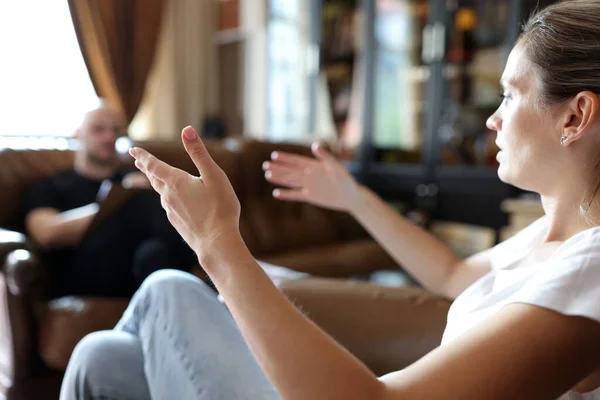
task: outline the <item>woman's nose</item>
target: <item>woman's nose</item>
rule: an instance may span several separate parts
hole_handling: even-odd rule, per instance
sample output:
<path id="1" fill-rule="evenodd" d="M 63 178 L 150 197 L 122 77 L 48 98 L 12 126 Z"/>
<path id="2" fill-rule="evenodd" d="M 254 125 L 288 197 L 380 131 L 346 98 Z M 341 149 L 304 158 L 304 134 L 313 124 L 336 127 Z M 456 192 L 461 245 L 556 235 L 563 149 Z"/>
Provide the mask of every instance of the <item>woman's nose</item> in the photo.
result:
<path id="1" fill-rule="evenodd" d="M 486 122 L 486 127 L 491 130 L 496 131 L 496 132 L 501 131 L 502 126 L 502 122 L 498 114 L 498 111 L 497 111 L 489 117 Z"/>

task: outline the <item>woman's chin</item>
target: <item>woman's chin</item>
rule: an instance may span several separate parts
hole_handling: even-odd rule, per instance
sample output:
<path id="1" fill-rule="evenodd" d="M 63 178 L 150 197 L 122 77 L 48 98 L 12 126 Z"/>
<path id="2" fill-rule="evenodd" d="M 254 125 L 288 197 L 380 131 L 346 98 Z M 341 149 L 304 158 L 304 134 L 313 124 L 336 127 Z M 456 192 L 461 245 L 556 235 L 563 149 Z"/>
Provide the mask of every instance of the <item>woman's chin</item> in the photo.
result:
<path id="1" fill-rule="evenodd" d="M 497 173 L 499 178 L 503 183 L 511 185 L 524 190 L 533 190 L 527 187 L 529 185 L 523 185 L 523 179 L 519 175 L 514 173 L 507 168 L 501 164 L 499 168 Z"/>
<path id="2" fill-rule="evenodd" d="M 506 165 L 501 162 L 500 163 L 497 172 L 499 179 L 503 182 L 509 184 L 513 184 L 512 180 L 510 178 L 510 174 Z"/>

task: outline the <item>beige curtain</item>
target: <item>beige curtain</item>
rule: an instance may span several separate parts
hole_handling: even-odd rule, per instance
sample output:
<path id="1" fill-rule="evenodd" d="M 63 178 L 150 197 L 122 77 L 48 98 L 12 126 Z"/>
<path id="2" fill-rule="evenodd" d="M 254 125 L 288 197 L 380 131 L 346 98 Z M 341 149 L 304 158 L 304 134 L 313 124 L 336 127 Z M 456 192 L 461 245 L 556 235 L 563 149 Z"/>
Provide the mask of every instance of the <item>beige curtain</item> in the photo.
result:
<path id="1" fill-rule="evenodd" d="M 69 0 L 70 11 L 80 47 L 97 94 L 112 103 L 122 111 L 129 123 L 137 112 L 145 90 L 147 77 L 155 56 L 156 44 L 163 16 L 164 0 Z"/>
<path id="2" fill-rule="evenodd" d="M 137 139 L 174 139 L 178 138 L 182 128 L 190 124 L 200 130 L 205 117 L 219 112 L 218 67 L 217 49 L 213 39 L 217 28 L 218 6 L 215 0 L 168 0 L 165 9 L 163 25 L 156 56 L 155 64 L 151 72 L 143 101 L 139 111 L 130 128 L 130 135 Z"/>

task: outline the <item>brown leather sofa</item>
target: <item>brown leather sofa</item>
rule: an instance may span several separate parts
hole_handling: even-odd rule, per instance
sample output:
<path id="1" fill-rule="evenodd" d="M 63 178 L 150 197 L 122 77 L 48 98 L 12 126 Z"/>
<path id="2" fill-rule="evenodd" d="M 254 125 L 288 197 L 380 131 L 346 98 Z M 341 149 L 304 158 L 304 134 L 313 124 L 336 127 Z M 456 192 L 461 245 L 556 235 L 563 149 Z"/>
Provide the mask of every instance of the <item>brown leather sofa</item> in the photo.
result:
<path id="1" fill-rule="evenodd" d="M 74 152 L 67 150 L 6 150 L 0 150 L 0 394 L 10 400 L 57 399 L 62 375 L 74 346 L 86 334 L 95 330 L 110 329 L 118 320 L 127 305 L 127 299 L 78 298 L 48 299 L 48 272 L 38 256 L 35 244 L 23 234 L 22 195 L 25 186 L 42 178 L 73 167 Z M 258 259 L 321 277 L 344 277 L 368 273 L 375 270 L 394 267 L 394 262 L 349 216 L 324 210 L 304 204 L 278 202 L 271 197 L 272 186 L 263 179 L 261 164 L 274 149 L 304 153 L 309 153 L 305 147 L 248 141 L 227 140 L 207 143 L 210 152 L 229 177 L 242 204 L 241 231 L 250 249 Z M 449 305 L 447 301 L 413 288 L 397 289 L 380 287 L 349 280 L 307 278 L 283 283 L 281 289 L 315 321 L 362 360 L 375 372 L 379 374 L 402 368 L 418 359 L 439 344 Z M 154 142 L 140 144 L 167 162 L 194 173 L 193 165 L 179 144 Z M 131 160 L 123 154 L 123 163 L 131 165 Z"/>

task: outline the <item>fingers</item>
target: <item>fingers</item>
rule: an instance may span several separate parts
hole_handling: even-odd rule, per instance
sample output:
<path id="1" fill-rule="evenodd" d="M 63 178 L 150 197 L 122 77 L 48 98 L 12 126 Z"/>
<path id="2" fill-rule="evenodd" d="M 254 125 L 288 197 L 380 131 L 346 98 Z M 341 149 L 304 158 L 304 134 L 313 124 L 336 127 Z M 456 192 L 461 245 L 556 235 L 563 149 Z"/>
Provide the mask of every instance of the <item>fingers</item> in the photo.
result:
<path id="1" fill-rule="evenodd" d="M 318 159 L 322 161 L 336 161 L 335 157 L 325 149 L 325 147 L 322 143 L 318 142 L 314 142 L 311 146 L 311 150 L 314 156 Z"/>
<path id="2" fill-rule="evenodd" d="M 130 153 L 136 160 L 136 165 L 147 177 L 150 173 L 157 178 L 164 181 L 173 173 L 174 168 L 162 161 L 143 149 L 134 147 L 135 148 L 130 149 Z"/>
<path id="3" fill-rule="evenodd" d="M 306 169 L 294 166 L 288 164 L 284 164 L 277 162 L 269 161 L 265 161 L 262 165 L 262 169 L 265 171 L 272 171 L 278 173 L 278 174 L 293 175 L 301 176 Z"/>
<path id="4" fill-rule="evenodd" d="M 146 175 L 151 185 L 158 193 L 163 194 L 166 186 L 175 184 L 177 179 L 179 179 L 182 171 L 167 164 L 141 148 L 130 148 L 130 153 L 136 160 L 135 165 L 140 171 Z"/>
<path id="5" fill-rule="evenodd" d="M 301 179 L 289 176 L 284 175 L 280 175 L 272 171 L 267 171 L 265 174 L 265 179 L 269 182 L 273 184 L 282 186 L 290 188 L 301 188 L 303 185 Z"/>
<path id="6" fill-rule="evenodd" d="M 190 157 L 197 168 L 201 176 L 205 177 L 211 174 L 211 171 L 216 165 L 196 131 L 190 125 L 182 130 L 182 140 L 185 148 Z"/>
<path id="7" fill-rule="evenodd" d="M 306 197 L 306 192 L 302 189 L 275 189 L 273 192 L 273 197 L 279 200 L 286 201 L 305 201 Z"/>
<path id="8" fill-rule="evenodd" d="M 164 181 L 161 180 L 154 175 L 149 172 L 144 172 L 147 177 L 149 182 L 151 186 L 157 193 L 162 194 L 164 193 L 166 185 Z M 142 171 L 144 171 L 144 167 L 140 161 L 136 160 L 135 162 L 135 166 Z"/>
<path id="9" fill-rule="evenodd" d="M 271 158 L 274 162 L 287 165 L 291 167 L 295 167 L 306 168 L 319 162 L 312 158 L 295 154 L 277 151 L 276 151 L 271 154 Z"/>

